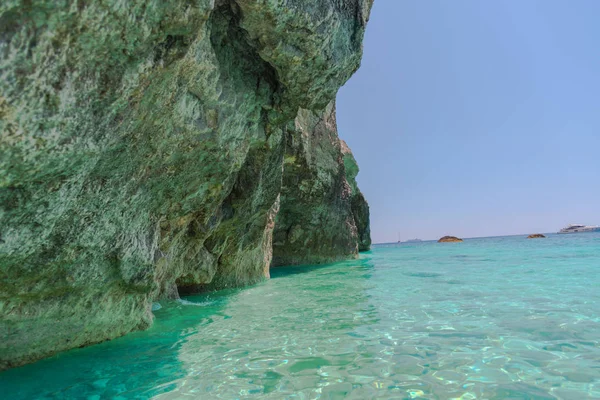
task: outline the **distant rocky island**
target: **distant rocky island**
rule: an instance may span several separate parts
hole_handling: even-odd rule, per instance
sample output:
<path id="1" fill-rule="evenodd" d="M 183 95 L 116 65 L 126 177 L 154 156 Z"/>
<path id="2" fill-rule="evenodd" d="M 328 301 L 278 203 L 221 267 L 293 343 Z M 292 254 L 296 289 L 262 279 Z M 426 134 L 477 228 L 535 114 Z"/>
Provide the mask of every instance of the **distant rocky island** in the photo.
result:
<path id="1" fill-rule="evenodd" d="M 463 239 L 453 236 L 444 236 L 438 240 L 438 243 L 448 243 L 459 242 L 463 242 Z"/>
<path id="2" fill-rule="evenodd" d="M 542 234 L 538 234 L 540 233 L 536 234 L 532 234 L 527 237 L 528 239 L 541 238 L 546 238 L 546 236 Z"/>

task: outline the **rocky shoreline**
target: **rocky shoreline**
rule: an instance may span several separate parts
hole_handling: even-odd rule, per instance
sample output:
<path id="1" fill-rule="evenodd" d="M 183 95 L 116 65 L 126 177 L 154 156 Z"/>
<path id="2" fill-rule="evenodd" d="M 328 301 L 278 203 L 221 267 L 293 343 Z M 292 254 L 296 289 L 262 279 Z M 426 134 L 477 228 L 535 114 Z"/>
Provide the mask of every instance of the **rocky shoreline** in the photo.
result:
<path id="1" fill-rule="evenodd" d="M 212 290 L 251 284 L 268 278 L 270 265 L 324 262 L 353 257 L 370 246 L 368 206 L 354 181 L 358 168 L 348 148 L 337 136 L 334 99 L 338 90 L 360 65 L 362 40 L 372 0 L 314 0 L 286 2 L 201 0 L 197 2 L 130 0 L 125 8 L 117 1 L 65 3 L 43 0 L 30 3 L 11 2 L 0 5 L 0 50 L 2 62 L 0 66 L 0 302 L 0 369 L 21 365 L 62 351 L 110 339 L 152 325 L 151 303 L 157 299 L 178 297 L 180 291 Z"/>

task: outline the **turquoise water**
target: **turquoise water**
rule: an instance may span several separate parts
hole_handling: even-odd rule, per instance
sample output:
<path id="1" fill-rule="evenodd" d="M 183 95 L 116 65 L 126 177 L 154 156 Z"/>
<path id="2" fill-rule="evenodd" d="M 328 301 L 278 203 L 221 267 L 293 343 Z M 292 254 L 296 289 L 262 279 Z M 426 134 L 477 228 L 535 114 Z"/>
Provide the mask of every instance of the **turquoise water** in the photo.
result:
<path id="1" fill-rule="evenodd" d="M 320 267 L 281 268 L 272 272 L 273 280 L 250 288 L 187 298 L 182 302 L 163 303 L 150 330 L 87 348 L 70 351 L 46 360 L 0 374 L 0 392 L 3 399 L 47 399 L 58 398 L 113 399 L 146 398 L 255 399 L 573 399 L 600 398 L 600 234 L 593 233 L 528 240 L 522 237 L 472 239 L 456 244 L 425 243 L 379 246 L 357 260 Z"/>

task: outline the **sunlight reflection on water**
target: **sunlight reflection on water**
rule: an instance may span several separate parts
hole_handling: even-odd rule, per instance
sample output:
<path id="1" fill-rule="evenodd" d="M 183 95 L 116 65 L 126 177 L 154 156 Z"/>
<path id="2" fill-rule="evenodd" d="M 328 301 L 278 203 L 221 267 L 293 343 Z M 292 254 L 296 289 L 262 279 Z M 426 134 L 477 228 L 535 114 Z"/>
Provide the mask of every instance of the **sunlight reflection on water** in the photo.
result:
<path id="1" fill-rule="evenodd" d="M 198 398 L 341 399 L 449 399 L 508 399 L 580 399 L 600 396 L 600 256 L 597 233 L 573 236 L 554 236 L 541 240 L 526 240 L 522 237 L 473 239 L 457 244 L 425 243 L 377 247 L 357 260 L 320 267 L 280 268 L 272 271 L 273 280 L 247 289 L 192 296 L 180 302 L 161 302 L 154 328 L 85 349 L 79 349 L 27 366 L 0 374 L 0 382 L 7 398 L 139 398 L 176 399 L 190 396 Z"/>

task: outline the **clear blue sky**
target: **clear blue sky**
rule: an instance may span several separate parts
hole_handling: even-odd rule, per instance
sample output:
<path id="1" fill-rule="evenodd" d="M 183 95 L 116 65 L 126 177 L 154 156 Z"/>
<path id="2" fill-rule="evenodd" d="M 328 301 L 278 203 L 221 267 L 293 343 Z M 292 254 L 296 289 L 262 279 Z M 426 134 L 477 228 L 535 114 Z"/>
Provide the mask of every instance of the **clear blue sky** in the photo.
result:
<path id="1" fill-rule="evenodd" d="M 397 241 L 399 231 L 403 240 L 412 238 L 435 239 L 447 234 L 468 237 L 556 231 L 569 223 L 600 224 L 600 43 L 600 0 L 514 0 L 492 1 L 470 0 L 376 0 L 364 44 L 364 56 L 361 68 L 339 92 L 337 105 L 340 136 L 349 143 L 361 168 L 357 181 L 371 206 L 371 229 L 374 242 Z"/>

